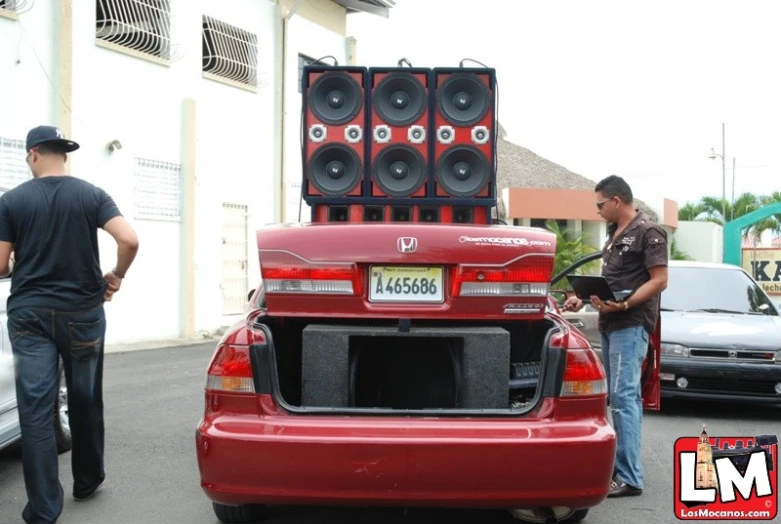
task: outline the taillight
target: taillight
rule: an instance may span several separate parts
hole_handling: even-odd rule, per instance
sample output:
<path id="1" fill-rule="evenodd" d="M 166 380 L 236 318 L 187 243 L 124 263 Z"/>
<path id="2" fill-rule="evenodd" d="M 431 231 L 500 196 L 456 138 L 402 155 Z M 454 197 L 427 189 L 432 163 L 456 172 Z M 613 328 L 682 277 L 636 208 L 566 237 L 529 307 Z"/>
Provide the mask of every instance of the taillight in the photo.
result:
<path id="1" fill-rule="evenodd" d="M 313 263 L 288 251 L 262 250 L 260 254 L 261 274 L 266 294 L 284 293 L 289 294 L 331 294 L 362 295 L 362 280 L 356 263 Z"/>
<path id="2" fill-rule="evenodd" d="M 249 346 L 241 345 L 222 345 L 218 349 L 209 367 L 207 376 L 206 389 L 217 391 L 243 393 L 255 393 L 253 375 L 250 361 Z"/>
<path id="3" fill-rule="evenodd" d="M 566 361 L 560 396 L 565 397 L 602 395 L 607 393 L 607 384 L 605 370 L 596 353 L 590 348 L 586 339 L 572 332 L 553 335 L 550 343 L 551 347 L 559 347 L 566 352 Z"/>
<path id="4" fill-rule="evenodd" d="M 452 296 L 471 296 L 546 297 L 549 292 L 549 284 L 554 262 L 553 256 L 527 255 L 519 258 L 503 266 L 469 265 L 459 265 L 455 267 L 452 280 Z"/>

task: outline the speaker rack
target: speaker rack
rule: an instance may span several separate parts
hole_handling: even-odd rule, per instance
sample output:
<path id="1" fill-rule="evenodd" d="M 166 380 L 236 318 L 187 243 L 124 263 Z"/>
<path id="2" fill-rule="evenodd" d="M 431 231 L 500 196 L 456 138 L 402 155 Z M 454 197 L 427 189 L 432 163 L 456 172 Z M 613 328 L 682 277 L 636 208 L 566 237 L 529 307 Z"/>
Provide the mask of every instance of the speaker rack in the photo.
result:
<path id="1" fill-rule="evenodd" d="M 312 206 L 312 220 L 332 222 L 330 215 L 342 217 L 339 221 L 437 222 L 431 216 L 442 217 L 442 222 L 473 220 L 477 223 L 493 223 L 492 211 L 497 205 L 497 108 L 498 88 L 493 67 L 374 67 L 313 64 L 305 67 L 302 78 L 302 162 L 303 170 L 301 200 Z M 381 220 L 364 218 L 382 216 Z"/>

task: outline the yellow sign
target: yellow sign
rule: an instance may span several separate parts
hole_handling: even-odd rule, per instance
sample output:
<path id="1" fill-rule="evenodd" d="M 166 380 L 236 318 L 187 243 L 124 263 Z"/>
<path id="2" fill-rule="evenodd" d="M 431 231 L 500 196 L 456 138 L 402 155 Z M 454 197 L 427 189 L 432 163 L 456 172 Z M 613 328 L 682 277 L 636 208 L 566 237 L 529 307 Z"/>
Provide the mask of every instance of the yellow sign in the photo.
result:
<path id="1" fill-rule="evenodd" d="M 748 272 L 763 289 L 768 295 L 781 295 L 781 249 L 773 248 L 744 248 L 742 252 L 742 266 L 744 270 Z"/>

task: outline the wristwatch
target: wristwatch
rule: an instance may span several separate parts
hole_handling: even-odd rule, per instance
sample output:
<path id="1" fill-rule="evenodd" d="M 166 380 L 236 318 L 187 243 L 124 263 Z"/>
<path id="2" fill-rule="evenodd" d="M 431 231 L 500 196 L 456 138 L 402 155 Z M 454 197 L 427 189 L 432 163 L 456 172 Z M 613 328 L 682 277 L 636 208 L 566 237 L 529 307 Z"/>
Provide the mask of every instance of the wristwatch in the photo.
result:
<path id="1" fill-rule="evenodd" d="M 624 304 L 624 308 L 623 308 L 625 311 L 629 309 L 629 305 L 628 300 L 626 300 L 622 303 Z"/>

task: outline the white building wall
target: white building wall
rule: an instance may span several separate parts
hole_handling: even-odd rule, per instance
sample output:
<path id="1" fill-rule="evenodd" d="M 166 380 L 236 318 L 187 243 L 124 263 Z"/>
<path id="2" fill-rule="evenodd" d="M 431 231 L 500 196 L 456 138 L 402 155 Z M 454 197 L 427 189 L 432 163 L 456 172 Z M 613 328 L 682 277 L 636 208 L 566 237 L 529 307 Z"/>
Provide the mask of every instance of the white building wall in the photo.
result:
<path id="1" fill-rule="evenodd" d="M 29 129 L 39 124 L 52 121 L 55 117 L 55 102 L 56 91 L 54 83 L 56 79 L 55 60 L 56 56 L 52 41 L 56 18 L 56 2 L 36 2 L 33 10 L 18 16 L 21 20 L 14 20 L 0 16 L 0 138 L 15 140 L 24 140 Z"/>
<path id="2" fill-rule="evenodd" d="M 300 215 L 302 222 L 310 222 L 311 210 L 301 199 L 302 159 L 300 142 L 301 124 L 302 95 L 299 91 L 298 68 L 298 55 L 302 54 L 316 60 L 325 56 L 334 56 L 341 65 L 347 65 L 347 40 L 345 36 L 324 28 L 307 19 L 294 14 L 287 26 L 285 93 L 285 111 L 284 130 L 285 146 L 284 150 L 285 222 L 299 222 L 299 206 L 301 210 Z M 334 62 L 330 58 L 323 61 L 324 64 L 330 64 Z"/>
<path id="3" fill-rule="evenodd" d="M 723 230 L 722 226 L 711 222 L 701 221 L 680 221 L 676 230 L 674 236 L 678 249 L 690 256 L 693 260 L 708 262 L 722 262 L 723 258 Z"/>
<path id="4" fill-rule="evenodd" d="M 168 66 L 107 49 L 95 43 L 95 1 L 73 1 L 72 135 L 83 147 L 70 156 L 72 174 L 105 188 L 137 229 L 142 246 L 121 291 L 106 307 L 109 325 L 107 343 L 182 337 L 183 294 L 182 221 L 137 219 L 134 203 L 134 158 L 145 158 L 177 164 L 183 163 L 183 106 L 185 98 L 195 99 L 197 130 L 196 170 L 195 329 L 212 332 L 232 320 L 222 315 L 222 202 L 248 205 L 247 264 L 248 286 L 256 286 L 259 273 L 254 232 L 260 225 L 275 221 L 273 210 L 280 191 L 272 184 L 275 133 L 273 64 L 276 24 L 274 5 L 269 1 L 243 0 L 216 3 L 203 0 L 173 1 L 172 38 L 181 55 Z M 57 13 L 56 2 L 37 1 L 29 12 L 18 15 L 25 31 L 20 41 L 18 22 L 0 18 L 0 138 L 23 139 L 29 128 L 42 123 L 56 123 L 58 91 L 53 83 L 56 79 Z M 256 93 L 202 77 L 201 67 L 203 13 L 258 35 L 260 88 Z M 109 235 L 101 231 L 101 260 L 106 271 L 116 262 L 116 247 Z M 105 146 L 115 138 L 123 144 L 121 150 L 110 153 Z"/>

